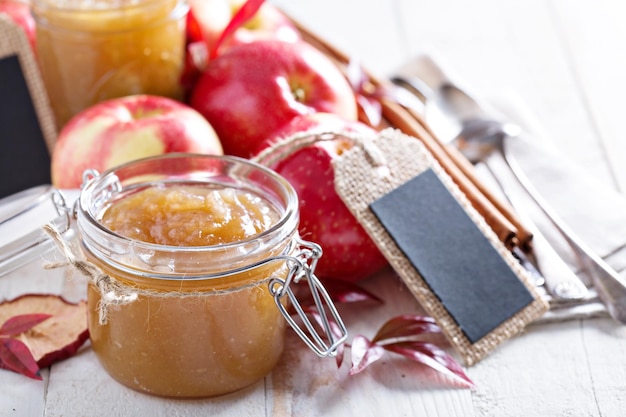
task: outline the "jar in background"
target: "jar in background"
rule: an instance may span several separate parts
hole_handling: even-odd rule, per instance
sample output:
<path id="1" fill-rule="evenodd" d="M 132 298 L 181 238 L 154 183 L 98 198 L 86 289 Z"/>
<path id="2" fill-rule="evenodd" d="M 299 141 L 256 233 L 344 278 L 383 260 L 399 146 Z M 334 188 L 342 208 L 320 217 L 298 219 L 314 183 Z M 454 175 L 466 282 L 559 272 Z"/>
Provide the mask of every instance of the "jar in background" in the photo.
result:
<path id="1" fill-rule="evenodd" d="M 184 65 L 185 43 L 185 24 L 188 6 L 184 0 L 32 0 L 32 7 L 37 29 L 37 52 L 42 74 L 59 130 L 63 127 L 71 117 L 87 107 L 107 99 L 136 94 L 154 94 L 176 99 L 183 99 L 183 90 L 180 80 Z"/>
<path id="2" fill-rule="evenodd" d="M 343 336 L 326 335 L 331 341 L 321 356 L 332 356 L 345 338 L 345 328 L 326 294 L 308 266 L 316 245 L 301 241 L 296 233 L 299 218 L 297 194 L 286 180 L 271 170 L 246 160 L 232 157 L 182 154 L 166 154 L 129 163 L 88 179 L 81 193 L 76 210 L 79 238 L 88 262 L 104 272 L 93 279 L 88 289 L 89 327 L 92 347 L 106 371 L 119 382 L 136 390 L 165 397 L 202 397 L 219 395 L 239 390 L 261 379 L 275 367 L 284 348 L 286 323 L 290 324 L 302 337 L 302 330 L 286 312 L 286 299 L 298 306 L 298 302 L 288 286 L 301 280 L 322 290 L 325 305 L 343 330 Z M 264 218 L 265 224 L 248 236 L 239 236 L 241 219 L 246 217 Z M 225 205 L 233 195 L 238 196 L 235 205 L 243 207 L 244 213 L 230 217 Z M 206 232 L 225 217 L 226 229 Z M 158 224 L 144 225 L 136 214 L 150 222 L 159 217 Z M 216 204 L 217 210 L 202 208 Z"/>

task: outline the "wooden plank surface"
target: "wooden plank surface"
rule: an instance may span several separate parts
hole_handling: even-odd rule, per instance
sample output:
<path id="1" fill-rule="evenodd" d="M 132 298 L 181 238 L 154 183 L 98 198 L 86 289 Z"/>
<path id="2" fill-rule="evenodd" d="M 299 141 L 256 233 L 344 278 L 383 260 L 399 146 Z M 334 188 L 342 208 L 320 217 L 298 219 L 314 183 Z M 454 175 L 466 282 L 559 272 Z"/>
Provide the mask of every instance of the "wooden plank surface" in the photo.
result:
<path id="1" fill-rule="evenodd" d="M 626 128 L 623 122 L 623 99 L 626 95 L 626 79 L 623 72 L 626 67 L 626 51 L 621 45 L 626 39 L 626 29 L 623 24 L 626 14 L 626 4 L 620 1 L 604 0 L 591 4 L 583 1 L 567 1 L 555 1 L 554 5 L 557 24 L 566 35 L 564 39 L 564 46 L 570 54 L 571 64 L 577 78 L 580 94 L 584 100 L 584 104 L 596 134 L 600 137 L 601 146 L 611 167 L 614 180 L 621 191 L 626 191 L 626 143 L 624 139 Z"/>
<path id="2" fill-rule="evenodd" d="M 467 372 L 477 384 L 476 390 L 461 389 L 425 369 L 389 355 L 358 376 L 347 376 L 347 363 L 337 370 L 333 361 L 315 358 L 294 336 L 289 336 L 289 349 L 278 368 L 265 380 L 237 394 L 221 398 L 185 401 L 157 398 L 137 393 L 118 385 L 102 370 L 88 344 L 79 354 L 44 371 L 44 384 L 0 370 L 0 416 L 219 416 L 506 416 L 622 416 L 626 405 L 626 329 L 607 319 L 592 319 L 530 326 L 524 333 L 507 342 Z M 289 14 L 362 63 L 376 75 L 386 76 L 419 52 L 435 52 L 470 85 L 487 97 L 518 99 L 530 110 L 547 138 L 592 176 L 622 189 L 626 186 L 625 154 L 620 98 L 626 94 L 626 81 L 621 77 L 626 67 L 623 44 L 626 39 L 623 2 L 606 0 L 591 3 L 578 0 L 472 0 L 425 0 L 275 0 Z M 383 306 L 342 307 L 351 334 L 370 335 L 382 322 L 396 314 L 422 311 L 390 270 L 364 283 L 388 302 Z M 61 270 L 43 273 L 36 265 L 0 279 L 0 299 L 8 299 L 25 292 L 51 292 L 79 298 L 82 282 L 65 281 Z"/>

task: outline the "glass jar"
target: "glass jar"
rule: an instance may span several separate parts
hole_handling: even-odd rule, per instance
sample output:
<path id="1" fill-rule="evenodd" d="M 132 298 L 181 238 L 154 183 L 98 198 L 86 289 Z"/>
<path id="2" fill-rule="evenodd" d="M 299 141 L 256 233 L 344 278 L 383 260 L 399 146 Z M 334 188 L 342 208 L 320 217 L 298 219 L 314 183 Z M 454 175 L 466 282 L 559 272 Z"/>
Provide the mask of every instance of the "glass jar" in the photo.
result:
<path id="1" fill-rule="evenodd" d="M 142 93 L 166 96 L 175 99 L 183 99 L 183 89 L 180 82 L 184 64 L 185 44 L 185 25 L 188 6 L 184 0 L 32 0 L 32 10 L 36 21 L 37 35 L 37 53 L 42 75 L 56 119 L 57 126 L 60 130 L 71 117 L 87 107 L 107 99 Z"/>
<path id="2" fill-rule="evenodd" d="M 106 371 L 117 381 L 136 390 L 167 397 L 202 397 L 220 395 L 241 389 L 261 379 L 275 367 L 284 349 L 286 323 L 290 324 L 320 356 L 332 356 L 346 336 L 343 324 L 327 294 L 313 273 L 315 260 L 321 255 L 316 245 L 299 240 L 297 232 L 299 218 L 297 194 L 287 181 L 273 171 L 249 161 L 235 157 L 181 154 L 167 154 L 132 162 L 100 174 L 94 172 L 88 175 L 75 209 L 80 242 L 88 264 L 95 267 L 88 290 L 89 328 L 92 347 Z M 154 189 L 189 189 L 234 190 L 254 196 L 253 200 L 269 205 L 276 213 L 275 221 L 264 231 L 230 242 L 199 246 L 157 244 L 126 237 L 105 226 L 106 213 L 120 203 Z M 326 319 L 328 311 L 343 333 L 329 332 L 323 336 L 311 330 L 316 326 L 303 314 L 296 320 L 286 311 L 289 303 L 300 313 L 304 312 L 289 285 L 301 280 L 307 282 L 327 330 L 331 327 Z M 140 210 L 155 206 L 139 203 Z M 176 208 L 167 212 L 176 215 Z M 177 225 L 172 232 L 181 231 Z"/>

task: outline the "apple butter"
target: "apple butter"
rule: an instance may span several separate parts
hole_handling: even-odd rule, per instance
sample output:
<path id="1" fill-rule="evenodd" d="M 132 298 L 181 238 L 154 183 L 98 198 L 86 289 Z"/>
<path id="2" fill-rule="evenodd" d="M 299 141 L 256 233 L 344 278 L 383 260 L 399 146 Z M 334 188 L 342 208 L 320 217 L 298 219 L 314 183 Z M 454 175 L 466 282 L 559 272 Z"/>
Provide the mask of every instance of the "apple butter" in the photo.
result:
<path id="1" fill-rule="evenodd" d="M 183 91 L 180 81 L 184 63 L 185 43 L 185 22 L 188 6 L 184 0 L 32 0 L 33 14 L 36 20 L 37 53 L 43 79 L 60 130 L 73 115 L 94 104 L 112 98 L 141 93 L 165 96 L 176 99 L 182 99 Z"/>
<path id="2" fill-rule="evenodd" d="M 297 197 L 286 181 L 273 172 L 234 158 L 202 156 L 175 156 L 169 155 L 128 164 L 90 179 L 82 190 L 77 213 L 79 235 L 86 258 L 116 284 L 105 288 L 98 282 L 91 282 L 88 289 L 89 325 L 92 347 L 106 371 L 117 381 L 136 390 L 167 397 L 207 397 L 233 392 L 259 381 L 273 369 L 283 352 L 286 323 L 268 287 L 270 278 L 286 275 L 288 269 L 282 256 L 292 253 L 292 243 L 297 235 Z"/>

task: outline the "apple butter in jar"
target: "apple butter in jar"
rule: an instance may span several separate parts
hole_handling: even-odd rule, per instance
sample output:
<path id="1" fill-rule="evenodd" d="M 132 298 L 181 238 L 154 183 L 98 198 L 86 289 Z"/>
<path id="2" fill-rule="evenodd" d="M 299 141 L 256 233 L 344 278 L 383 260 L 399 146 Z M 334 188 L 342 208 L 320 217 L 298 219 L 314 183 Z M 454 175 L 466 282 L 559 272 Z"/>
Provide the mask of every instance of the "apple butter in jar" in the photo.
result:
<path id="1" fill-rule="evenodd" d="M 175 99 L 182 99 L 183 91 L 180 80 L 184 64 L 185 42 L 185 25 L 188 6 L 184 0 L 32 0 L 32 10 L 36 21 L 37 53 L 42 75 L 59 130 L 63 127 L 71 117 L 87 107 L 104 100 L 134 94 L 150 94 L 166 96 Z"/>
<path id="2" fill-rule="evenodd" d="M 166 397 L 210 397 L 237 391 L 262 379 L 276 366 L 285 347 L 285 329 L 289 323 L 319 356 L 333 356 L 346 336 L 343 324 L 327 294 L 313 273 L 315 261 L 321 254 L 317 245 L 300 240 L 296 231 L 299 219 L 297 195 L 287 181 L 273 171 L 252 162 L 234 157 L 184 154 L 168 154 L 131 162 L 103 173 L 89 172 L 75 210 L 81 246 L 92 272 L 88 292 L 89 326 L 92 347 L 103 367 L 114 379 L 135 390 Z M 343 330 L 343 335 L 332 334 L 307 336 L 299 324 L 308 320 L 304 313 L 295 321 L 287 310 L 289 305 L 301 306 L 289 286 L 304 280 L 323 302 L 317 304 L 318 311 L 328 311 Z"/>

